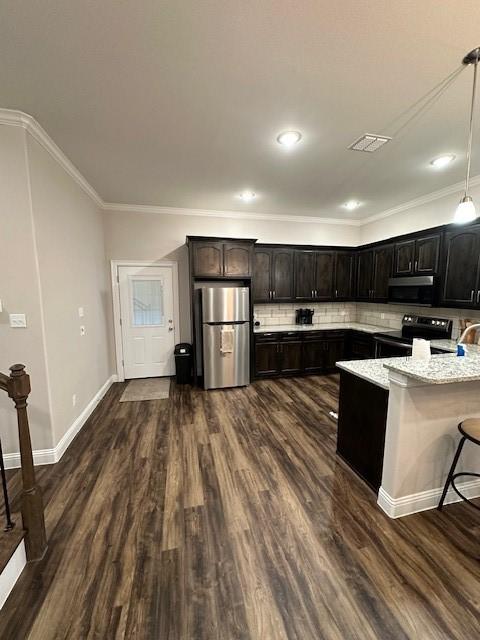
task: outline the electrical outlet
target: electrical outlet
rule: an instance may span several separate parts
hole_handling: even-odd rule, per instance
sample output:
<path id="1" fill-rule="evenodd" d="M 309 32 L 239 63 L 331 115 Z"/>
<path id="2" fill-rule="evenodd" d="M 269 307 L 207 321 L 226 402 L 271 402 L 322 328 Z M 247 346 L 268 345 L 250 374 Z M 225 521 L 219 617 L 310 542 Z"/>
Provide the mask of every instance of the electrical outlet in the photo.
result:
<path id="1" fill-rule="evenodd" d="M 16 313 L 18 314 L 11 314 L 9 315 L 9 319 L 10 327 L 15 328 L 26 328 L 27 324 L 26 319 L 26 315 L 24 314 L 20 314 Z"/>
<path id="2" fill-rule="evenodd" d="M 77 397 L 76 394 L 73 394 L 72 397 L 72 406 L 75 407 L 77 401 Z"/>
<path id="3" fill-rule="evenodd" d="M 80 336 L 85 336 L 86 334 L 86 329 L 84 325 L 81 325 L 80 328 Z"/>

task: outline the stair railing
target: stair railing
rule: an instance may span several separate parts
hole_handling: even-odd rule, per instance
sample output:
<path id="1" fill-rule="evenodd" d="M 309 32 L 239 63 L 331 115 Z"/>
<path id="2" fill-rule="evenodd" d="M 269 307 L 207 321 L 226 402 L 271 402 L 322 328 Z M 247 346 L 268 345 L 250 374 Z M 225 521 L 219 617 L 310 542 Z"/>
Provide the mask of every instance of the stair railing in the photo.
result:
<path id="1" fill-rule="evenodd" d="M 32 561 L 41 559 L 45 553 L 47 545 L 44 516 L 43 501 L 40 489 L 36 483 L 29 426 L 27 410 L 27 400 L 31 390 L 29 375 L 25 372 L 25 366 L 21 364 L 16 364 L 10 367 L 10 376 L 0 373 L 0 389 L 5 391 L 14 403 L 17 414 L 18 431 L 21 462 L 22 488 L 21 508 L 23 527 L 25 531 L 25 545 L 27 560 Z"/>

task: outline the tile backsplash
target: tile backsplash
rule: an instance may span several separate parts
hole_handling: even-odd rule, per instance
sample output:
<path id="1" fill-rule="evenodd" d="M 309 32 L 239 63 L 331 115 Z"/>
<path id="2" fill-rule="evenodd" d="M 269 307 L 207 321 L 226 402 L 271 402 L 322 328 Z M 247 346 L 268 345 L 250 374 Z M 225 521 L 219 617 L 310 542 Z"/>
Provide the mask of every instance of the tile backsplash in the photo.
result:
<path id="1" fill-rule="evenodd" d="M 266 326 L 279 325 L 295 325 L 295 310 L 301 307 L 314 309 L 313 325 L 336 322 L 356 322 L 397 329 L 401 329 L 401 323 L 404 313 L 410 313 L 426 316 L 453 319 L 453 329 L 452 336 L 455 340 L 460 334 L 459 322 L 460 318 L 467 318 L 474 322 L 480 322 L 480 311 L 473 311 L 456 309 L 432 308 L 379 304 L 346 302 L 342 303 L 289 304 L 257 304 L 254 308 L 255 320 Z"/>
<path id="2" fill-rule="evenodd" d="M 307 303 L 300 304 L 282 303 L 276 304 L 258 304 L 254 306 L 254 312 L 255 320 L 260 322 L 261 325 L 295 325 L 295 311 L 299 308 L 308 308 L 314 310 L 313 321 L 314 325 L 325 323 L 340 322 L 351 322 L 356 320 L 356 314 L 355 303 Z"/>

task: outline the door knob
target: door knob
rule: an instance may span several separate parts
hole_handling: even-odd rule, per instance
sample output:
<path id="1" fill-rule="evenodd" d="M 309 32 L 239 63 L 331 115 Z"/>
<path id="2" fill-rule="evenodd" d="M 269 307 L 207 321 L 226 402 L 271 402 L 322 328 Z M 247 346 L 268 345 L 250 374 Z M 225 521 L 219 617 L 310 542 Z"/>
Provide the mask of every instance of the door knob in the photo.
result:
<path id="1" fill-rule="evenodd" d="M 174 330 L 174 328 L 173 327 L 169 327 L 168 330 L 170 332 Z"/>

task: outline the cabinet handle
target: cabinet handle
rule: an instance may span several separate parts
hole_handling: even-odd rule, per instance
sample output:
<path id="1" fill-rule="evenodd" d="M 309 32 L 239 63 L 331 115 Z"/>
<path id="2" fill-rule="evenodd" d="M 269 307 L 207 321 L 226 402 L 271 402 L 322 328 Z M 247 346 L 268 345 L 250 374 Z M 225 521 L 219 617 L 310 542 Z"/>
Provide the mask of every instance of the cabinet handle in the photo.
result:
<path id="1" fill-rule="evenodd" d="M 276 295 L 276 291 L 274 289 L 272 292 L 272 298 L 274 299 Z"/>
<path id="2" fill-rule="evenodd" d="M 335 289 L 335 297 L 338 297 L 338 289 Z"/>
<path id="3" fill-rule="evenodd" d="M 412 270 L 412 262 L 410 259 L 409 264 L 409 272 L 413 271 Z"/>
<path id="4" fill-rule="evenodd" d="M 315 298 L 319 297 L 318 296 L 317 290 L 315 290 Z"/>
<path id="5" fill-rule="evenodd" d="M 477 305 L 480 304 L 480 290 L 478 290 L 477 293 L 477 301 L 476 299 Z"/>
<path id="6" fill-rule="evenodd" d="M 419 271 L 418 270 L 418 260 L 416 260 L 415 263 L 415 272 Z"/>
<path id="7" fill-rule="evenodd" d="M 313 292 L 313 290 L 311 290 L 311 297 L 313 298 L 314 297 Z"/>
<path id="8" fill-rule="evenodd" d="M 473 302 L 474 300 L 475 292 L 473 289 L 471 292 L 471 297 L 470 301 Z"/>

